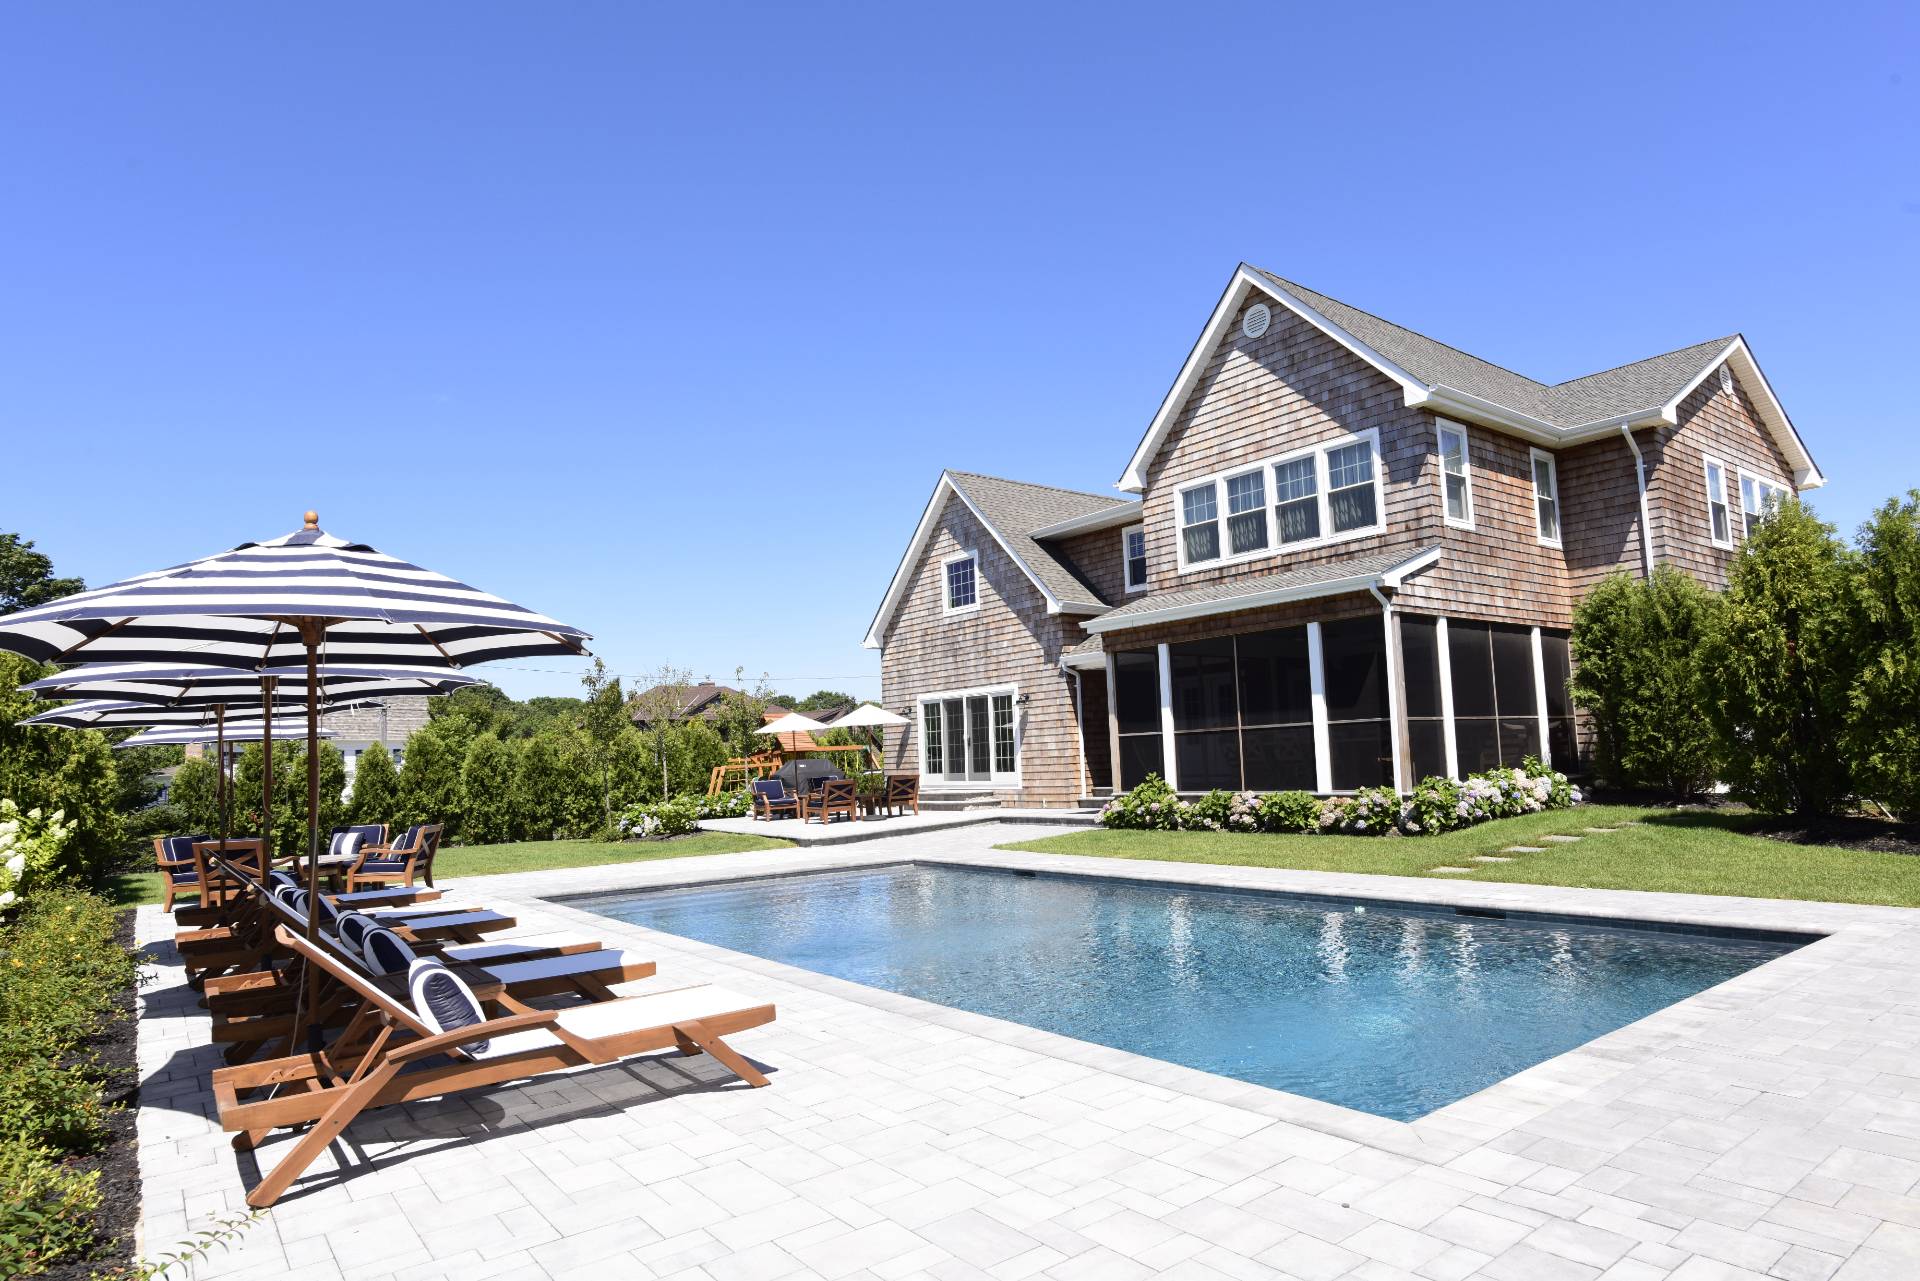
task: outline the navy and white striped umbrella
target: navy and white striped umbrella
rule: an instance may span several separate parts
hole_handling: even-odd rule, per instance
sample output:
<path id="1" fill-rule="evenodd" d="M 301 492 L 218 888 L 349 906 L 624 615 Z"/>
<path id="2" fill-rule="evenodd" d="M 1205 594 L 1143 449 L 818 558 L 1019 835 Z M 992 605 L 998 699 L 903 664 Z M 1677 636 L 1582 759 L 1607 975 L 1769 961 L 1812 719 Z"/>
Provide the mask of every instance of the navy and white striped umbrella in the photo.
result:
<path id="1" fill-rule="evenodd" d="M 276 703 L 304 705 L 306 697 L 305 667 L 288 667 L 255 671 L 196 664 L 87 664 L 20 686 L 42 698 L 79 698 L 149 703 L 172 707 L 258 707 L 263 699 L 262 678 L 272 678 L 271 694 Z M 323 664 L 318 669 L 321 703 L 411 695 L 436 695 L 479 682 L 479 678 L 446 669 Z"/>
<path id="2" fill-rule="evenodd" d="M 358 543 L 323 533 L 310 512 L 308 526 L 300 531 L 129 579 L 0 617 L 0 647 L 42 662 L 194 662 L 256 670 L 303 664 L 312 649 L 324 649 L 327 664 L 459 668 L 482 662 L 537 656 L 584 654 L 589 633 Z"/>
<path id="3" fill-rule="evenodd" d="M 77 729 L 109 729 L 152 726 L 203 727 L 214 733 L 217 709 L 213 707 L 169 707 L 151 703 L 120 700 L 85 700 L 57 707 L 17 721 L 15 725 Z M 226 726 L 258 726 L 263 718 L 257 706 L 225 718 Z M 326 710 L 340 710 L 356 704 L 335 704 Z M 276 719 L 287 719 L 284 709 Z"/>
<path id="4" fill-rule="evenodd" d="M 138 747 L 170 745 L 208 745 L 217 743 L 216 736 L 208 729 L 157 727 L 136 733 L 113 746 L 115 750 Z M 307 733 L 304 718 L 278 718 L 268 728 L 258 721 L 228 726 L 223 740 L 228 743 L 248 743 L 261 741 L 266 735 L 275 740 L 303 739 Z M 337 737 L 336 731 L 321 727 L 317 736 L 323 740 Z"/>

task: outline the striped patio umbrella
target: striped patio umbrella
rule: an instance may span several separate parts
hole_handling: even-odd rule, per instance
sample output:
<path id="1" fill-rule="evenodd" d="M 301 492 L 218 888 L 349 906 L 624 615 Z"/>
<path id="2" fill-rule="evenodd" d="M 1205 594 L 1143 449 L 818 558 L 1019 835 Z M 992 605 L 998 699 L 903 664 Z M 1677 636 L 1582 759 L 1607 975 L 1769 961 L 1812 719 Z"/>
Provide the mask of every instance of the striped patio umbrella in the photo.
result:
<path id="1" fill-rule="evenodd" d="M 307 679 L 308 769 L 308 884 L 318 883 L 318 667 L 324 650 L 327 663 L 463 668 L 479 662 L 520 657 L 584 654 L 587 633 L 452 579 L 320 530 L 316 513 L 309 511 L 301 530 L 0 617 L 0 647 L 44 662 L 192 662 L 262 670 L 304 663 Z M 307 914 L 310 937 L 319 913 Z"/>
<path id="2" fill-rule="evenodd" d="M 305 703 L 306 675 L 304 668 L 270 668 L 259 672 L 201 664 L 118 663 L 81 665 L 21 686 L 42 698 L 76 698 L 144 703 L 172 708 L 193 707 L 212 709 L 219 770 L 216 780 L 222 844 L 228 838 L 224 733 L 229 707 L 243 712 L 273 705 Z M 479 682 L 477 678 L 443 668 L 423 667 L 383 667 L 355 664 L 322 664 L 317 670 L 323 704 L 405 695 L 434 695 Z M 273 780 L 272 745 L 275 735 L 263 740 L 263 814 L 270 812 Z"/>
<path id="3" fill-rule="evenodd" d="M 301 739 L 307 737 L 304 718 L 279 718 L 267 725 L 257 721 L 232 723 L 225 728 L 224 743 L 248 743 L 270 738 L 274 740 Z M 216 742 L 215 736 L 204 727 L 166 727 L 162 726 L 141 731 L 114 745 L 115 750 L 139 747 L 173 745 L 210 745 Z M 318 731 L 318 737 L 323 740 L 337 737 L 336 731 L 323 728 Z"/>

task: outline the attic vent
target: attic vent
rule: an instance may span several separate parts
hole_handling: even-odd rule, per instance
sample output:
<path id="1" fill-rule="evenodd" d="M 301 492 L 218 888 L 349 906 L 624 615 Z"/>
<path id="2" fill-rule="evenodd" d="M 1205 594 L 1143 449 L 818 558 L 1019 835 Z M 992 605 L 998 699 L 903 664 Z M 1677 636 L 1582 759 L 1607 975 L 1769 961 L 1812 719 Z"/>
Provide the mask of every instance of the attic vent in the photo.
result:
<path id="1" fill-rule="evenodd" d="M 1719 370 L 1719 379 L 1722 390 L 1730 395 L 1734 393 L 1734 377 L 1729 364 L 1723 363 Z"/>
<path id="2" fill-rule="evenodd" d="M 1268 304 L 1261 302 L 1249 307 L 1243 316 L 1242 329 L 1243 335 L 1249 339 L 1257 339 L 1267 332 L 1271 322 L 1271 312 Z"/>

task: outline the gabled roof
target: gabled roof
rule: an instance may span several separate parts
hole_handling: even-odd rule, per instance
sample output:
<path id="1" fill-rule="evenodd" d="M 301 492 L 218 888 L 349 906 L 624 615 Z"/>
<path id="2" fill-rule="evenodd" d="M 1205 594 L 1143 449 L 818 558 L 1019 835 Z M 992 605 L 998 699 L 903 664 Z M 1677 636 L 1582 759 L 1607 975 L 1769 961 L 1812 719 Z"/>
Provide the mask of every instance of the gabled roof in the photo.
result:
<path id="1" fill-rule="evenodd" d="M 864 640 L 865 648 L 877 648 L 912 579 L 912 572 L 936 526 L 938 515 L 949 494 L 959 499 L 1040 591 L 1050 614 L 1098 614 L 1109 607 L 1064 554 L 1033 536 L 1033 532 L 1116 507 L 1135 508 L 1132 501 L 965 472 L 943 471 Z"/>
<path id="2" fill-rule="evenodd" d="M 1380 588 L 1397 589 L 1404 578 L 1436 564 L 1442 552 L 1439 545 L 1412 550 L 1401 548 L 1361 554 L 1302 566 L 1277 573 L 1228 578 L 1188 588 L 1151 592 L 1084 624 L 1087 631 L 1098 634 L 1126 628 L 1240 611 L 1264 606 Z"/>
<path id="3" fill-rule="evenodd" d="M 1247 295 L 1256 290 L 1315 325 L 1402 386 L 1407 405 L 1483 423 L 1544 444 L 1565 446 L 1628 428 L 1677 423 L 1678 404 L 1724 361 L 1731 364 L 1803 490 L 1825 481 L 1740 335 L 1730 335 L 1551 386 L 1528 378 L 1261 269 L 1241 264 L 1121 479 L 1121 490 L 1143 491 L 1147 470 Z"/>

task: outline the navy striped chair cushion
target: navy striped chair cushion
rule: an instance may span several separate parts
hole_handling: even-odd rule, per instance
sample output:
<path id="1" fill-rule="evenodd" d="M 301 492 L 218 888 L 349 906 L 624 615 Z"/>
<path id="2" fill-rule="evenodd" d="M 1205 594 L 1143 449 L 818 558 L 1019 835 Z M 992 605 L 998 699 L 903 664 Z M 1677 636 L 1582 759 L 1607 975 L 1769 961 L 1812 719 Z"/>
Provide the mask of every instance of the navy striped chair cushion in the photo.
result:
<path id="1" fill-rule="evenodd" d="M 379 974 L 390 974 L 408 970 L 416 958 L 411 948 L 391 930 L 377 926 L 364 934 L 361 951 L 370 969 Z"/>
<path id="2" fill-rule="evenodd" d="M 470 988 L 437 958 L 419 958 L 412 963 L 409 972 L 409 987 L 416 1011 L 424 1022 L 439 1032 L 445 1033 L 485 1022 L 485 1015 Z M 487 1053 L 491 1042 L 481 1040 L 461 1046 L 459 1052 L 478 1058 Z"/>

